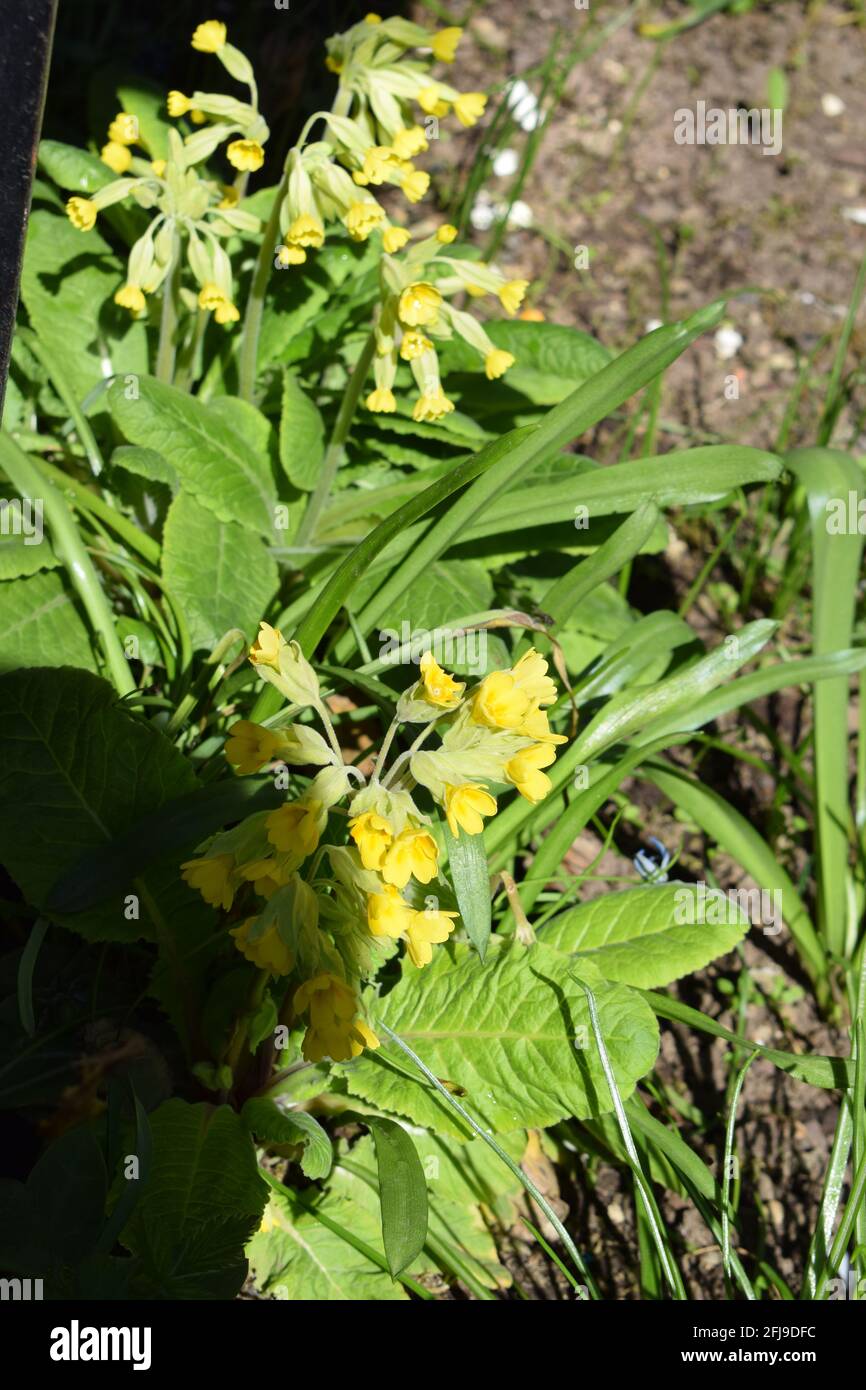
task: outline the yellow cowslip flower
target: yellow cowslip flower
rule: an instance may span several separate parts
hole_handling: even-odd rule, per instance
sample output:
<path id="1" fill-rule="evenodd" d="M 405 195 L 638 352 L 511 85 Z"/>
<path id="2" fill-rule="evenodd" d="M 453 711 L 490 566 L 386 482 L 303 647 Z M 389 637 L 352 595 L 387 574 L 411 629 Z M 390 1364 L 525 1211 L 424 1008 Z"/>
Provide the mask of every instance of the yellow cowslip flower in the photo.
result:
<path id="1" fill-rule="evenodd" d="M 280 631 L 261 621 L 258 635 L 249 652 L 249 659 L 255 665 L 268 665 L 279 671 L 280 667 L 279 656 L 285 642 Z"/>
<path id="2" fill-rule="evenodd" d="M 493 671 L 484 678 L 474 692 L 472 703 L 472 722 L 494 729 L 518 730 L 529 711 L 531 698 L 527 691 L 519 686 L 513 673 L 509 671 Z"/>
<path id="3" fill-rule="evenodd" d="M 413 910 L 402 897 L 397 887 L 385 884 L 381 892 L 367 894 L 367 919 L 369 930 L 374 937 L 387 936 L 394 939 L 399 939 L 405 935 L 413 915 Z"/>
<path id="4" fill-rule="evenodd" d="M 221 908 L 226 911 L 230 909 L 238 882 L 235 870 L 235 862 L 232 854 L 221 854 L 209 858 L 204 856 L 181 863 L 182 877 L 190 886 L 198 891 L 206 902 L 212 906 Z"/>
<path id="5" fill-rule="evenodd" d="M 305 247 L 310 246 L 317 248 L 322 246 L 325 236 L 324 228 L 320 220 L 312 214 L 304 213 L 296 217 L 285 234 L 285 238 L 294 245 Z"/>
<path id="6" fill-rule="evenodd" d="M 418 282 L 407 287 L 401 294 L 398 305 L 398 316 L 403 323 L 410 327 L 429 324 L 435 320 L 442 303 L 441 295 L 433 285 L 425 282 Z"/>
<path id="7" fill-rule="evenodd" d="M 416 99 L 426 114 L 441 118 L 447 115 L 450 108 L 449 102 L 442 98 L 438 88 L 433 85 L 420 90 L 417 94 Z"/>
<path id="8" fill-rule="evenodd" d="M 385 217 L 384 211 L 380 205 L 374 201 L 353 203 L 349 208 L 343 220 L 351 238 L 357 242 L 365 241 Z"/>
<path id="9" fill-rule="evenodd" d="M 464 127 L 471 127 L 478 121 L 484 112 L 487 100 L 487 96 L 481 92 L 461 93 L 454 101 L 454 109 L 456 117 Z"/>
<path id="10" fill-rule="evenodd" d="M 536 705 L 532 705 L 521 724 L 519 732 L 537 742 L 546 742 L 552 744 L 559 744 L 567 742 L 567 738 L 562 735 L 557 735 L 550 730 L 547 713 Z"/>
<path id="11" fill-rule="evenodd" d="M 227 37 L 227 29 L 225 23 L 215 20 L 211 20 L 198 24 L 191 39 L 191 46 L 199 52 L 215 54 L 225 45 Z"/>
<path id="12" fill-rule="evenodd" d="M 227 146 L 226 154 L 231 165 L 240 171 L 254 172 L 261 168 L 264 161 L 264 149 L 258 141 L 247 139 L 238 139 L 233 141 Z"/>
<path id="13" fill-rule="evenodd" d="M 284 744 L 281 735 L 248 720 L 239 720 L 232 725 L 225 746 L 226 759 L 243 774 L 256 772 L 266 763 L 275 760 Z"/>
<path id="14" fill-rule="evenodd" d="M 454 919 L 459 913 L 429 909 L 414 912 L 406 933 L 407 949 L 412 962 L 416 967 L 421 968 L 432 962 L 432 945 L 446 940 L 454 928 Z"/>
<path id="15" fill-rule="evenodd" d="M 209 311 L 215 310 L 220 304 L 224 302 L 225 297 L 223 291 L 215 284 L 211 282 L 207 282 L 199 291 L 198 300 L 198 304 L 201 309 Z"/>
<path id="16" fill-rule="evenodd" d="M 182 117 L 188 113 L 192 107 L 193 103 L 185 94 L 177 90 L 170 90 L 167 96 L 166 104 L 168 115 L 173 118 L 178 118 Z"/>
<path id="17" fill-rule="evenodd" d="M 197 108 L 192 108 L 189 113 L 189 117 L 191 122 L 196 125 L 201 125 L 205 124 L 207 117 L 203 111 Z"/>
<path id="18" fill-rule="evenodd" d="M 254 940 L 249 941 L 250 933 L 257 919 L 253 917 L 248 919 L 239 926 L 231 929 L 229 933 L 235 940 L 235 944 L 245 959 L 274 975 L 287 975 L 293 968 L 294 960 L 292 952 L 281 938 L 276 921 L 272 922 L 264 932 Z"/>
<path id="19" fill-rule="evenodd" d="M 325 65 L 328 70 L 335 74 L 339 74 L 343 68 L 343 63 L 329 54 L 325 59 Z"/>
<path id="20" fill-rule="evenodd" d="M 455 409 L 453 402 L 446 397 L 442 388 L 438 387 L 433 391 L 422 394 L 415 403 L 413 410 L 413 418 L 416 422 L 431 421 L 436 421 Z"/>
<path id="21" fill-rule="evenodd" d="M 463 29 L 457 26 L 451 26 L 441 30 L 434 34 L 431 45 L 434 58 L 439 61 L 447 63 L 453 63 L 456 51 L 462 37 Z"/>
<path id="22" fill-rule="evenodd" d="M 117 305 L 128 310 L 133 313 L 140 313 L 146 309 L 146 300 L 144 294 L 139 286 L 129 283 L 117 290 L 113 298 Z"/>
<path id="23" fill-rule="evenodd" d="M 237 306 L 230 301 L 223 299 L 216 307 L 214 313 L 215 321 L 219 324 L 226 324 L 236 322 L 240 319 L 240 312 Z"/>
<path id="24" fill-rule="evenodd" d="M 424 171 L 413 169 L 407 173 L 401 182 L 401 189 L 409 202 L 416 203 L 422 199 L 428 190 L 430 182 L 430 175 Z"/>
<path id="25" fill-rule="evenodd" d="M 516 686 L 524 692 L 533 703 L 540 705 L 553 704 L 557 697 L 557 688 L 552 678 L 547 675 L 548 663 L 534 648 L 530 648 L 519 660 L 513 668 L 513 675 Z"/>
<path id="26" fill-rule="evenodd" d="M 375 185 L 381 185 L 399 167 L 400 161 L 395 152 L 390 146 L 371 146 L 365 151 L 362 169 L 353 172 L 353 181 L 362 187 L 371 182 Z"/>
<path id="27" fill-rule="evenodd" d="M 520 307 L 529 284 L 528 280 L 518 279 L 506 283 L 497 291 L 500 301 L 508 314 L 514 315 Z"/>
<path id="28" fill-rule="evenodd" d="M 388 388 L 377 388 L 368 395 L 365 402 L 366 408 L 375 413 L 392 413 L 396 411 L 396 400 L 392 391 Z"/>
<path id="29" fill-rule="evenodd" d="M 465 683 L 456 681 L 454 677 L 444 671 L 437 663 L 432 652 L 428 651 L 422 654 L 419 665 L 424 689 L 424 695 L 429 702 L 446 710 L 455 708 L 462 698 L 465 688 Z"/>
<path id="30" fill-rule="evenodd" d="M 108 127 L 108 141 L 126 145 L 138 143 L 139 131 L 139 124 L 138 117 L 130 113 L 120 111 Z"/>
<path id="31" fill-rule="evenodd" d="M 364 18 L 364 22 L 369 25 L 374 25 L 382 23 L 382 17 L 374 12 L 369 12 Z"/>
<path id="32" fill-rule="evenodd" d="M 307 254 L 303 249 L 292 244 L 280 246 L 277 251 L 277 259 L 280 266 L 285 267 L 302 264 L 307 260 Z"/>
<path id="33" fill-rule="evenodd" d="M 127 146 L 115 141 L 110 141 L 101 148 L 100 158 L 112 171 L 119 176 L 123 174 L 129 169 L 132 159 L 132 154 Z"/>
<path id="34" fill-rule="evenodd" d="M 545 798 L 551 789 L 552 784 L 549 777 L 539 769 L 554 763 L 556 755 L 554 749 L 550 744 L 538 743 L 518 752 L 505 765 L 505 772 L 509 780 L 513 782 L 521 796 L 533 803 L 539 802 Z"/>
<path id="35" fill-rule="evenodd" d="M 497 809 L 496 799 L 481 786 L 470 784 L 455 786 L 445 785 L 445 808 L 447 821 L 452 834 L 456 836 L 461 828 L 471 835 L 483 832 L 483 817 L 495 814 Z"/>
<path id="36" fill-rule="evenodd" d="M 299 801 L 286 804 L 268 815 L 265 823 L 269 841 L 282 853 L 293 851 L 306 859 L 318 846 L 323 823 L 321 803 L 314 801 L 307 803 Z"/>
<path id="37" fill-rule="evenodd" d="M 485 373 L 488 380 L 493 380 L 502 376 L 510 367 L 514 365 L 515 359 L 511 353 L 502 349 L 494 349 L 485 356 Z"/>
<path id="38" fill-rule="evenodd" d="M 410 233 L 406 228 L 390 225 L 383 231 L 383 247 L 386 253 L 393 254 L 401 250 L 410 239 Z"/>
<path id="39" fill-rule="evenodd" d="M 90 199 L 77 196 L 73 196 L 66 202 L 66 211 L 70 221 L 78 230 L 89 231 L 94 227 L 98 210 Z"/>
<path id="40" fill-rule="evenodd" d="M 346 1061 L 359 1055 L 365 1047 L 373 1049 L 379 1047 L 379 1040 L 366 1023 L 358 1016 L 358 1001 L 351 987 L 330 973 L 323 973 L 301 985 L 295 992 L 293 1003 L 296 1014 L 310 1013 L 310 1021 L 303 1043 L 303 1056 L 309 1062 L 319 1062 L 328 1057 L 334 1062 Z"/>
<path id="41" fill-rule="evenodd" d="M 413 876 L 419 883 L 427 884 L 438 875 L 438 846 L 430 833 L 422 829 L 405 828 L 388 847 L 382 863 L 372 867 L 381 868 L 382 876 L 386 884 L 403 890 Z"/>
<path id="42" fill-rule="evenodd" d="M 166 160 L 162 158 L 158 158 L 151 162 L 151 168 L 154 174 L 160 179 L 164 174 L 166 166 Z"/>
<path id="43" fill-rule="evenodd" d="M 363 813 L 350 819 L 349 824 L 350 835 L 358 847 L 364 869 L 380 871 L 387 850 L 393 839 L 392 827 L 386 818 L 372 811 Z"/>
<path id="44" fill-rule="evenodd" d="M 408 160 L 428 149 L 428 142 L 422 127 L 418 125 L 398 129 L 391 138 L 391 146 L 398 158 L 404 160 Z"/>
<path id="45" fill-rule="evenodd" d="M 237 207 L 240 201 L 240 191 L 233 185 L 221 185 L 222 197 L 218 206 L 219 210 L 228 210 Z"/>
<path id="46" fill-rule="evenodd" d="M 438 228 L 436 234 L 436 238 L 439 243 L 445 245 L 451 244 L 458 237 L 458 229 L 451 224 L 444 223 Z"/>
<path id="47" fill-rule="evenodd" d="M 432 349 L 433 345 L 432 341 L 419 331 L 409 330 L 403 334 L 400 349 L 400 357 L 405 361 L 411 361 L 420 357 L 423 353 Z"/>

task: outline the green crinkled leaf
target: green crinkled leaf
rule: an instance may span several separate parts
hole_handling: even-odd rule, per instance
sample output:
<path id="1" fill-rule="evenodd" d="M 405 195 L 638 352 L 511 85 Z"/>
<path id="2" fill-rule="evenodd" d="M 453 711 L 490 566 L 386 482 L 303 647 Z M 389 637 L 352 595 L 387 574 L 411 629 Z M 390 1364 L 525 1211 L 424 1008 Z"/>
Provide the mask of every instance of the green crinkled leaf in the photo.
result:
<path id="1" fill-rule="evenodd" d="M 109 683 L 81 670 L 34 668 L 0 676 L 0 841 L 3 863 L 30 903 L 41 908 L 53 884 L 88 852 L 100 848 L 166 802 L 192 791 L 198 785 L 191 767 L 165 736 L 124 709 Z M 133 940 L 145 934 L 146 923 L 124 915 L 123 895 L 135 890 L 131 881 L 101 913 L 87 912 L 73 922 L 75 928 L 93 939 Z"/>
<path id="2" fill-rule="evenodd" d="M 292 484 L 300 489 L 311 491 L 315 486 L 324 456 L 324 425 L 319 409 L 302 388 L 293 372 L 287 370 L 284 374 L 279 436 L 280 458 L 283 468 Z"/>
<path id="3" fill-rule="evenodd" d="M 265 1143 L 300 1145 L 305 1149 L 299 1165 L 310 1179 L 322 1179 L 328 1176 L 332 1165 L 332 1146 L 328 1134 L 313 1116 L 301 1110 L 286 1111 L 269 1099 L 263 1097 L 247 1100 L 242 1111 L 242 1118 L 256 1138 Z"/>
<path id="4" fill-rule="evenodd" d="M 703 910 L 697 885 L 677 883 L 646 885 L 604 895 L 556 916 L 541 931 L 544 945 L 591 960 L 606 979 L 639 988 L 662 987 L 734 949 L 749 925 L 746 916 L 734 905 L 724 904 L 728 914 L 722 924 L 712 921 L 719 905 L 710 900 Z"/>
<path id="5" fill-rule="evenodd" d="M 113 303 L 113 295 L 123 280 L 125 271 L 96 227 L 87 234 L 75 229 L 66 217 L 38 208 L 30 218 L 20 290 L 32 325 L 44 345 L 59 362 L 79 402 L 111 373 L 120 373 L 119 392 L 122 388 L 125 374 L 139 375 L 147 370 L 147 343 L 145 326 Z"/>
<path id="6" fill-rule="evenodd" d="M 484 965 L 467 945 L 438 950 L 431 965 L 419 971 L 404 962 L 404 977 L 379 1003 L 374 1015 L 405 1040 L 438 1077 L 459 1088 L 463 1104 L 493 1133 L 551 1124 L 567 1115 L 578 1117 L 609 1111 L 612 1103 L 594 1045 L 586 1000 L 571 975 L 571 960 L 541 943 L 528 949 L 515 942 L 504 945 L 492 940 Z M 386 1043 L 338 1070 L 351 1092 L 385 1109 L 441 1133 L 466 1137 L 465 1127 L 394 1044 Z M 636 1082 L 653 1065 L 658 1049 L 658 1028 L 645 1002 L 623 985 L 599 985 L 598 1003 L 605 1040 L 623 1096 L 630 1094 Z"/>
<path id="7" fill-rule="evenodd" d="M 174 1097 L 149 1116 L 153 1148 L 149 1178 L 132 1217 L 121 1235 L 122 1244 L 140 1259 L 139 1291 L 150 1297 L 177 1299 L 223 1299 L 235 1296 L 248 1272 L 243 1247 L 258 1225 L 268 1192 L 258 1171 L 252 1139 L 241 1118 L 227 1106 L 193 1105 Z"/>
<path id="8" fill-rule="evenodd" d="M 179 485 L 179 478 L 176 469 L 155 450 L 132 445 L 116 447 L 111 456 L 111 468 L 119 468 L 158 483 L 165 484 L 175 492 Z"/>
<path id="9" fill-rule="evenodd" d="M 273 536 L 275 491 L 268 455 L 250 447 L 249 440 L 212 409 L 182 391 L 144 375 L 139 380 L 137 397 L 130 399 L 122 382 L 114 382 L 108 392 L 112 415 L 130 443 L 155 450 L 176 469 L 183 487 L 222 521 L 232 522 L 267 536 Z"/>
<path id="10" fill-rule="evenodd" d="M 87 629 L 60 573 L 46 572 L 23 578 L 4 580 L 0 585 L 0 670 L 13 670 L 24 667 L 70 665 L 95 671 L 95 662 Z M 22 547 L 25 556 L 30 548 Z M 44 550 L 43 545 L 31 549 Z"/>
<path id="11" fill-rule="evenodd" d="M 57 568 L 59 563 L 49 540 L 44 534 L 36 544 L 31 536 L 0 533 L 0 581 L 28 577 L 41 571 Z"/>
<path id="12" fill-rule="evenodd" d="M 229 629 L 238 627 L 249 637 L 253 636 L 278 584 L 277 566 L 261 538 L 233 522 L 220 519 L 188 493 L 182 491 L 171 503 L 165 522 L 162 552 L 163 577 L 172 595 L 183 606 L 194 646 L 212 648 Z"/>

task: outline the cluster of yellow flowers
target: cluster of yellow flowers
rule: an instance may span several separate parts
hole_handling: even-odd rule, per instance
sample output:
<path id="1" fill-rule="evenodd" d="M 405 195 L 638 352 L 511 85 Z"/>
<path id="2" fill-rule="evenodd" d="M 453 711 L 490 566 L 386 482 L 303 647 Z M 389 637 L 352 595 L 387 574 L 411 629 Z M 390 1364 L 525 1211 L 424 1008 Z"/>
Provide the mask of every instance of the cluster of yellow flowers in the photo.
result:
<path id="1" fill-rule="evenodd" d="M 400 361 L 409 364 L 420 393 L 412 409 L 416 421 L 437 421 L 455 408 L 442 389 L 435 343 L 459 334 L 481 355 L 488 380 L 499 378 L 515 361 L 511 353 L 497 348 L 474 317 L 449 301 L 457 294 L 496 296 L 509 315 L 519 310 L 528 282 L 509 278 L 493 267 L 445 253 L 458 231 L 447 224 L 400 255 L 412 238 L 409 229 L 392 222 L 370 188 L 396 184 L 411 204 L 425 196 L 429 175 L 415 167 L 413 157 L 426 150 L 435 124 L 452 110 L 462 126 L 472 126 L 483 113 L 486 97 L 479 92 L 461 93 L 430 75 L 434 63 L 453 61 L 462 30 L 453 26 L 433 33 L 409 21 L 371 15 L 328 43 L 328 65 L 340 78 L 333 110 L 313 114 L 287 160 L 278 209 L 281 236 L 275 259 L 280 267 L 300 266 L 324 243 L 328 224 L 340 224 L 356 243 L 380 233 L 382 244 L 379 302 L 375 314 L 374 389 L 365 397 L 368 410 L 388 413 L 398 409 L 393 387 Z M 216 20 L 199 25 L 192 38 L 193 48 L 216 56 L 229 74 L 249 87 L 249 101 L 201 91 L 168 93 L 168 115 L 200 126 L 185 136 L 170 131 L 170 158 L 150 161 L 133 156 L 131 145 L 142 143 L 135 116 L 120 112 L 110 126 L 101 158 L 120 177 L 88 198 L 73 196 L 66 205 L 70 220 L 83 231 L 94 227 L 98 210 L 128 197 L 158 214 L 130 253 L 127 281 L 115 295 L 116 302 L 137 315 L 170 274 L 183 240 L 198 294 L 182 291 L 189 307 L 213 312 L 218 323 L 231 324 L 240 318 L 233 297 L 231 263 L 220 241 L 239 231 L 259 231 L 259 220 L 237 207 L 247 174 L 261 167 L 269 131 L 258 109 L 258 95 L 252 68 L 244 54 L 227 42 L 226 25 Z M 232 188 L 199 176 L 195 169 L 225 141 L 227 158 L 239 174 Z M 308 143 L 307 134 L 318 121 L 324 124 L 324 138 Z"/>
<path id="2" fill-rule="evenodd" d="M 302 1049 L 308 1061 L 345 1061 L 379 1042 L 361 1016 L 360 985 L 401 941 L 416 968 L 430 963 L 435 945 L 448 939 L 458 913 L 440 909 L 436 896 L 423 893 L 439 876 L 439 849 L 431 818 L 417 804 L 412 792 L 420 785 L 441 808 L 452 834 L 477 835 L 498 806 L 490 785 L 512 787 L 533 803 L 543 799 L 552 785 L 545 773 L 564 737 L 551 731 L 546 710 L 558 696 L 543 656 L 529 649 L 510 670 L 491 672 L 471 689 L 443 670 L 429 651 L 420 660 L 420 677 L 401 697 L 369 783 L 357 767 L 346 765 L 315 673 L 295 642 L 286 642 L 279 631 L 263 622 L 249 657 L 257 673 L 275 686 L 290 704 L 279 722 L 268 728 L 242 719 L 231 727 L 225 755 L 240 774 L 254 773 L 269 763 L 320 768 L 303 790 L 274 811 L 257 813 L 207 842 L 182 868 L 184 877 L 210 904 L 227 911 L 248 887 L 264 901 L 260 911 L 229 929 L 239 951 L 256 966 L 274 976 L 295 975 L 300 981 L 291 997 L 294 1017 L 310 1015 Z M 399 724 L 424 725 L 410 749 L 396 757 L 387 773 L 382 765 Z M 344 843 L 322 841 L 327 829 L 335 830 L 346 815 Z M 320 718 L 326 735 L 294 716 L 309 709 Z M 441 736 L 438 749 L 421 746 L 434 731 Z"/>
<path id="3" fill-rule="evenodd" d="M 182 247 L 199 292 L 181 291 L 190 309 L 212 311 L 217 322 L 229 325 L 240 318 L 234 300 L 231 262 L 221 242 L 241 232 L 258 233 L 261 221 L 238 207 L 246 173 L 262 166 L 268 129 L 258 110 L 257 90 L 252 68 L 246 56 L 226 41 L 226 25 L 210 20 L 194 30 L 192 47 L 217 56 L 230 75 L 249 86 L 248 103 L 218 94 L 195 92 L 191 99 L 176 91 L 168 93 L 168 114 L 175 119 L 188 115 L 192 125 L 200 127 L 183 137 L 175 130 L 169 131 L 169 158 L 141 159 L 132 154 L 132 145 L 147 149 L 135 114 L 121 111 L 112 122 L 100 157 L 118 177 L 87 198 L 75 195 L 67 201 L 66 210 L 73 225 L 84 232 L 94 228 L 98 212 L 127 198 L 157 215 L 130 251 L 126 283 L 114 295 L 115 302 L 137 316 L 146 312 L 146 297 L 160 289 L 178 262 Z M 229 187 L 198 173 L 196 169 L 231 135 L 225 154 L 242 181 Z"/>

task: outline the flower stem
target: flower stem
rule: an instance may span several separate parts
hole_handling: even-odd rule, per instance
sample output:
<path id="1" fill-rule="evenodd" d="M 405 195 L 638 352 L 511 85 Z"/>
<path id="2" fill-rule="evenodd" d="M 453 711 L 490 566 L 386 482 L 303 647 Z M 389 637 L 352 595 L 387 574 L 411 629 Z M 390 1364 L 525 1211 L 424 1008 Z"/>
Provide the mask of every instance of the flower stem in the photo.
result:
<path id="1" fill-rule="evenodd" d="M 176 233 L 173 246 L 171 267 L 164 283 L 158 349 L 155 375 L 159 381 L 171 384 L 173 379 L 176 348 L 175 337 L 178 318 L 177 306 L 179 286 L 180 258 L 179 253 L 179 241 Z"/>
<path id="2" fill-rule="evenodd" d="M 258 348 L 265 296 L 273 264 L 273 258 L 280 230 L 280 211 L 288 189 L 289 172 L 288 163 L 276 192 L 254 269 L 245 311 L 239 366 L 239 398 L 252 403 L 255 390 Z"/>
<path id="3" fill-rule="evenodd" d="M 329 497 L 333 481 L 343 456 L 346 441 L 365 380 L 375 352 L 375 335 L 371 330 L 348 382 L 321 468 L 315 489 L 309 498 L 294 541 L 297 546 L 306 545 L 310 540 Z"/>

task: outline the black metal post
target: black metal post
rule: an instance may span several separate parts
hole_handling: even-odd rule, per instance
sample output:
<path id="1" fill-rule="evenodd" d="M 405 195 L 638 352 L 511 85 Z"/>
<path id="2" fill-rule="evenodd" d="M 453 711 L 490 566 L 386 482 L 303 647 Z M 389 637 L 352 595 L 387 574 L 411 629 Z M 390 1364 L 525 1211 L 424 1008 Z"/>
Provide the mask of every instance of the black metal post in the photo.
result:
<path id="1" fill-rule="evenodd" d="M 0 168 L 3 172 L 4 189 L 0 205 L 0 417 L 2 412 L 9 362 L 9 356 L 18 300 L 22 257 L 41 126 L 57 0 L 0 0 Z"/>

